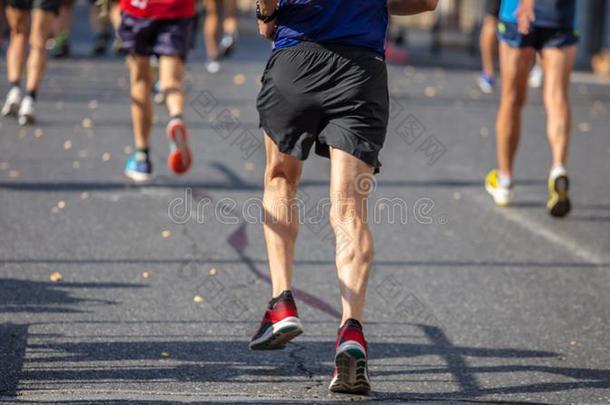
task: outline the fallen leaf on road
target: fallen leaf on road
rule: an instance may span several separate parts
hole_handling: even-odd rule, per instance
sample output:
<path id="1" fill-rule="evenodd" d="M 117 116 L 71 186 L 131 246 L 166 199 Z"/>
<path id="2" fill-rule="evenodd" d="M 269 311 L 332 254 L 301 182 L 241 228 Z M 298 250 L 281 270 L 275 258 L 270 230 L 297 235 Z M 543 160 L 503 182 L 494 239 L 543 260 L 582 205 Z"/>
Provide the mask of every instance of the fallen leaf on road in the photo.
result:
<path id="1" fill-rule="evenodd" d="M 416 68 L 415 68 L 412 66 L 406 66 L 403 71 L 405 76 L 410 77 L 414 76 L 417 72 Z"/>
<path id="2" fill-rule="evenodd" d="M 60 209 L 62 209 L 66 207 L 66 202 L 62 200 L 61 200 L 57 203 L 57 207 Z"/>
<path id="3" fill-rule="evenodd" d="M 171 235 L 171 231 L 169 230 L 163 230 L 161 234 L 164 239 L 166 239 L 170 237 Z"/>
<path id="4" fill-rule="evenodd" d="M 195 295 L 193 298 L 193 301 L 196 303 L 202 303 L 203 301 L 203 297 L 199 295 Z"/>
<path id="5" fill-rule="evenodd" d="M 35 137 L 38 138 L 42 137 L 44 133 L 42 129 L 40 128 L 36 128 L 34 134 Z"/>
<path id="6" fill-rule="evenodd" d="M 88 199 L 89 197 L 89 193 L 87 192 L 83 192 L 80 194 L 80 198 L 83 200 Z"/>
<path id="7" fill-rule="evenodd" d="M 454 192 L 453 195 L 453 199 L 457 201 L 457 200 L 461 200 L 461 193 L 459 192 Z"/>
<path id="8" fill-rule="evenodd" d="M 50 281 L 55 282 L 59 282 L 63 281 L 63 277 L 61 273 L 57 272 L 54 272 L 50 274 L 49 279 Z"/>
<path id="9" fill-rule="evenodd" d="M 481 136 L 485 138 L 489 136 L 489 128 L 485 127 L 482 127 L 480 132 Z"/>
<path id="10" fill-rule="evenodd" d="M 151 275 L 149 272 L 144 272 L 143 271 L 142 276 L 144 279 L 149 279 Z"/>
<path id="11" fill-rule="evenodd" d="M 9 177 L 11 178 L 15 178 L 19 177 L 20 174 L 19 171 L 15 170 L 10 170 L 9 173 Z"/>
<path id="12" fill-rule="evenodd" d="M 255 167 L 255 166 L 253 162 L 246 162 L 244 166 L 244 167 L 246 171 L 250 172 L 254 171 Z"/>
<path id="13" fill-rule="evenodd" d="M 218 272 L 217 271 L 215 268 L 211 268 L 209 271 L 209 275 L 213 276 L 214 275 Z"/>
<path id="14" fill-rule="evenodd" d="M 98 107 L 98 103 L 97 100 L 91 100 L 88 105 L 89 108 L 93 110 L 97 108 Z"/>
<path id="15" fill-rule="evenodd" d="M 86 129 L 88 129 L 92 128 L 93 124 L 93 122 L 91 118 L 84 118 L 81 123 L 81 126 Z"/>
<path id="16" fill-rule="evenodd" d="M 70 150 L 72 147 L 72 141 L 70 140 L 66 140 L 63 145 L 63 148 L 66 150 Z"/>
<path id="17" fill-rule="evenodd" d="M 88 151 L 85 149 L 83 149 L 78 152 L 78 156 L 81 158 L 86 158 L 88 155 Z"/>
<path id="18" fill-rule="evenodd" d="M 233 83 L 236 85 L 241 85 L 245 84 L 246 80 L 246 78 L 244 74 L 238 73 L 240 74 L 236 74 L 233 78 Z"/>
<path id="19" fill-rule="evenodd" d="M 437 92 L 436 88 L 432 86 L 427 86 L 424 91 L 425 95 L 428 97 L 432 97 L 436 96 Z"/>
<path id="20" fill-rule="evenodd" d="M 109 161 L 111 157 L 110 153 L 106 152 L 104 154 L 103 152 L 102 159 L 104 161 Z"/>
<path id="21" fill-rule="evenodd" d="M 59 213 L 59 208 L 57 206 L 53 206 L 55 207 L 52 207 L 51 211 L 53 211 L 51 212 L 55 214 Z"/>
<path id="22" fill-rule="evenodd" d="M 167 352 L 161 352 L 161 357 L 166 358 L 167 358 L 171 355 Z"/>
<path id="23" fill-rule="evenodd" d="M 586 133 L 591 131 L 591 125 L 587 122 L 580 122 L 578 126 L 580 132 Z"/>

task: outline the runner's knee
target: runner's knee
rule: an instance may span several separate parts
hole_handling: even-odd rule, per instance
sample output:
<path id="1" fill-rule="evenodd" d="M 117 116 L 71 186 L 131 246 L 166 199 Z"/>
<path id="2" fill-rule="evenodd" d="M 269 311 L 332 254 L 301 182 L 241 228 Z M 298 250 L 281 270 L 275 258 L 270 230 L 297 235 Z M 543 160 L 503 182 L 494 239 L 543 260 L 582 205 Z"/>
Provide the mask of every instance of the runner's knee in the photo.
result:
<path id="1" fill-rule="evenodd" d="M 15 22 L 10 24 L 10 30 L 11 40 L 15 39 L 19 39 L 23 40 L 28 30 L 27 21 L 28 20 L 19 18 Z"/>
<path id="2" fill-rule="evenodd" d="M 31 36 L 29 40 L 30 50 L 30 52 L 46 52 L 46 43 L 45 39 L 37 36 Z"/>
<path id="3" fill-rule="evenodd" d="M 513 88 L 507 91 L 503 91 L 501 99 L 501 105 L 505 108 L 509 108 L 514 109 L 521 110 L 524 104 L 525 104 L 526 96 L 525 92 Z"/>
<path id="4" fill-rule="evenodd" d="M 296 187 L 300 177 L 300 172 L 297 168 L 292 168 L 284 162 L 279 160 L 268 163 L 265 172 L 265 186 L 277 186 L 281 184 L 286 184 L 291 187 Z"/>

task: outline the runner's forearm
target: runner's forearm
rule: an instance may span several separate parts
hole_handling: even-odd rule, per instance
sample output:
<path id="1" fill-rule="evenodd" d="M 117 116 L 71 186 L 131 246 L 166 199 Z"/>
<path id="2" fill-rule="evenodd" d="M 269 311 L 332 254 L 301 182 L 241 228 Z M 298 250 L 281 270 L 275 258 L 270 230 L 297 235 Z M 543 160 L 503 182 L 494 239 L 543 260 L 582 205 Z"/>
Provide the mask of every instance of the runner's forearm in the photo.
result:
<path id="1" fill-rule="evenodd" d="M 397 15 L 412 15 L 428 11 L 432 11 L 436 9 L 439 0 L 388 0 L 388 10 L 390 14 Z"/>

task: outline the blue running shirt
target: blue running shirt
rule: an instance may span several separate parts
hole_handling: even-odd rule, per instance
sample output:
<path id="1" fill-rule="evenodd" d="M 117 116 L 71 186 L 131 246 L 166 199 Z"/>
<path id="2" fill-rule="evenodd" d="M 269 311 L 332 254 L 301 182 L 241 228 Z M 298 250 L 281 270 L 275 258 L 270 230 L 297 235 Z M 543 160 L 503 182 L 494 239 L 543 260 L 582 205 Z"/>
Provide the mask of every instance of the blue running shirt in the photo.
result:
<path id="1" fill-rule="evenodd" d="M 384 54 L 384 45 L 388 22 L 387 0 L 281 0 L 278 18 L 278 25 L 275 37 L 275 49 L 292 46 L 302 41 L 307 41 L 324 44 L 336 44 L 363 47 L 373 50 L 382 55 Z"/>
<path id="2" fill-rule="evenodd" d="M 544 28 L 549 28 L 574 29 L 576 13 L 576 0 L 535 0 L 535 17 L 534 26 Z M 500 20 L 509 23 L 516 23 L 516 12 L 521 0 L 502 0 L 500 12 Z"/>

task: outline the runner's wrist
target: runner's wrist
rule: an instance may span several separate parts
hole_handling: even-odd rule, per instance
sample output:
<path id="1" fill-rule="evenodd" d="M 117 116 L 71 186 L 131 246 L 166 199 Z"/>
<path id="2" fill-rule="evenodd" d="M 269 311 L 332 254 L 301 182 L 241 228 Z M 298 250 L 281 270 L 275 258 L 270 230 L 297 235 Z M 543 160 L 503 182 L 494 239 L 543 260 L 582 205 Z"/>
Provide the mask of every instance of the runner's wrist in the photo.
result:
<path id="1" fill-rule="evenodd" d="M 268 23 L 274 20 L 277 16 L 279 8 L 279 1 L 273 0 L 258 0 L 256 3 L 256 15 L 257 19 L 265 23 Z"/>

